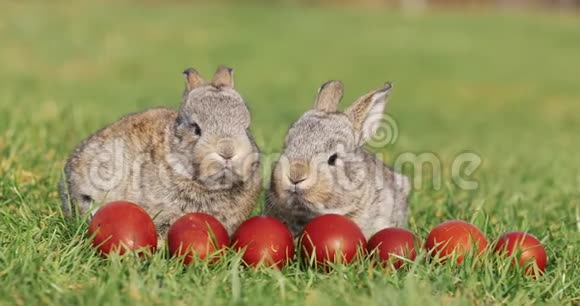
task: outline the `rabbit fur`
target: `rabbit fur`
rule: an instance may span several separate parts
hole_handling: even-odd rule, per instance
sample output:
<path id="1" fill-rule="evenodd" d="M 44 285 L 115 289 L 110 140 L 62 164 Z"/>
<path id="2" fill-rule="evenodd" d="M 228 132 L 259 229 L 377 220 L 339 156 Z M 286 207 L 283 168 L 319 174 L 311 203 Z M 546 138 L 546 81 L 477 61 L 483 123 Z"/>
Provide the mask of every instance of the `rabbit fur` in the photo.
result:
<path id="1" fill-rule="evenodd" d="M 342 82 L 330 81 L 322 85 L 316 98 L 314 108 L 303 114 L 289 129 L 286 136 L 282 155 L 273 168 L 270 187 L 266 194 L 266 203 L 265 212 L 283 221 L 291 230 L 295 236 L 299 234 L 307 222 L 318 215 L 333 213 L 345 215 L 357 223 L 367 238 L 376 232 L 387 227 L 406 227 L 408 208 L 407 200 L 410 190 L 410 184 L 408 178 L 387 167 L 381 160 L 362 146 L 374 136 L 381 127 L 388 95 L 392 87 L 389 83 L 361 97 L 343 112 L 336 111 L 343 94 Z"/>
<path id="2" fill-rule="evenodd" d="M 159 235 L 163 237 L 172 223 L 182 215 L 192 212 L 204 212 L 212 215 L 224 224 L 230 235 L 250 214 L 255 207 L 260 191 L 261 179 L 259 171 L 260 152 L 249 130 L 250 113 L 240 94 L 234 89 L 233 70 L 220 65 L 211 81 L 207 82 L 192 68 L 185 70 L 186 84 L 179 110 L 159 108 L 125 116 L 118 121 L 96 132 L 78 145 L 66 163 L 60 189 L 64 211 L 70 215 L 92 213 L 102 204 L 114 200 L 126 200 L 142 206 L 153 219 Z"/>

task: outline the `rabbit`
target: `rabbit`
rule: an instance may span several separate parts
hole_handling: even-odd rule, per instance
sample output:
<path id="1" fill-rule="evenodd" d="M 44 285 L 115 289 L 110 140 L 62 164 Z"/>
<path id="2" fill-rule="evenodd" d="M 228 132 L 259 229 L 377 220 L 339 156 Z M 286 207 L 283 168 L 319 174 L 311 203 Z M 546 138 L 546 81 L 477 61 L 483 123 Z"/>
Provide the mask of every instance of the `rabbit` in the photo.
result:
<path id="1" fill-rule="evenodd" d="M 359 98 L 343 112 L 337 111 L 337 106 L 343 95 L 343 84 L 339 81 L 328 81 L 321 86 L 315 100 L 314 109 L 308 111 L 292 124 L 286 135 L 282 155 L 273 167 L 269 189 L 266 193 L 265 214 L 278 218 L 288 226 L 296 238 L 309 220 L 319 215 L 332 213 L 346 216 L 355 222 L 361 229 L 366 239 L 385 227 L 406 227 L 408 208 L 407 200 L 410 190 L 409 179 L 388 167 L 379 159 L 362 146 L 375 135 L 383 119 L 387 98 L 392 87 L 389 83 Z"/>
<path id="2" fill-rule="evenodd" d="M 60 189 L 64 212 L 69 215 L 93 213 L 101 204 L 114 200 L 126 200 L 140 205 L 153 219 L 160 237 L 164 237 L 173 221 L 187 213 L 200 212 L 210 214 L 223 223 L 230 235 L 248 217 L 255 207 L 261 188 L 261 177 L 259 172 L 260 152 L 249 130 L 250 113 L 243 99 L 234 88 L 233 70 L 224 66 L 219 66 L 211 82 L 206 82 L 193 67 L 185 70 L 186 85 L 179 110 L 159 108 L 125 116 L 118 121 L 96 132 L 78 145 L 66 163 Z"/>

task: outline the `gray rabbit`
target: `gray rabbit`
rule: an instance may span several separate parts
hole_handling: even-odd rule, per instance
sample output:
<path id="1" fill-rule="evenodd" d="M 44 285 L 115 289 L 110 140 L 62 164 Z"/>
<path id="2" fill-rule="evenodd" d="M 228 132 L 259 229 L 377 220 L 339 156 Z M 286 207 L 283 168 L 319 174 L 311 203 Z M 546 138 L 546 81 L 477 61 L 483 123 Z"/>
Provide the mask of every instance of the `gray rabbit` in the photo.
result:
<path id="1" fill-rule="evenodd" d="M 260 191 L 261 179 L 259 171 L 260 152 L 249 131 L 250 113 L 240 94 L 234 89 L 233 70 L 220 65 L 211 81 L 207 82 L 192 68 L 185 71 L 186 81 L 182 104 L 179 110 L 160 108 L 129 115 L 98 131 L 80 144 L 68 159 L 60 185 L 60 192 L 65 212 L 71 214 L 93 212 L 100 205 L 111 200 L 126 200 L 136 203 L 145 209 L 153 218 L 160 236 L 164 236 L 174 220 L 189 212 L 204 212 L 212 215 L 222 222 L 230 234 L 248 217 L 254 208 Z"/>
<path id="2" fill-rule="evenodd" d="M 286 136 L 282 155 L 274 167 L 271 179 L 271 185 L 267 193 L 265 212 L 283 221 L 295 235 L 299 234 L 307 222 L 314 217 L 322 214 L 335 213 L 347 216 L 359 225 L 367 238 L 376 232 L 386 227 L 406 227 L 408 207 L 407 200 L 411 188 L 408 178 L 385 166 L 383 162 L 362 146 L 373 137 L 383 120 L 387 97 L 391 87 L 390 83 L 361 97 L 343 112 L 336 111 L 343 94 L 342 82 L 330 81 L 321 86 L 313 109 L 303 114 L 290 128 Z"/>

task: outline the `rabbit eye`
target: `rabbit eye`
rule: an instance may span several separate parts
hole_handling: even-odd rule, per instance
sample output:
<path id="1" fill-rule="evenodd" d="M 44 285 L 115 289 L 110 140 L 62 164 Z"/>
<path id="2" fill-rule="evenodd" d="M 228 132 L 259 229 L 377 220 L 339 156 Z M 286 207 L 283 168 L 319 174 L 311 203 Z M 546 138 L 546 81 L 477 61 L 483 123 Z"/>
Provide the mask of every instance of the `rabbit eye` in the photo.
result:
<path id="1" fill-rule="evenodd" d="M 336 163 L 336 161 L 338 157 L 336 153 L 332 155 L 331 155 L 328 160 L 328 164 L 332 166 L 334 166 Z"/>
<path id="2" fill-rule="evenodd" d="M 201 129 L 197 123 L 192 123 L 190 124 L 193 129 L 194 129 L 194 133 L 199 136 L 201 136 Z"/>

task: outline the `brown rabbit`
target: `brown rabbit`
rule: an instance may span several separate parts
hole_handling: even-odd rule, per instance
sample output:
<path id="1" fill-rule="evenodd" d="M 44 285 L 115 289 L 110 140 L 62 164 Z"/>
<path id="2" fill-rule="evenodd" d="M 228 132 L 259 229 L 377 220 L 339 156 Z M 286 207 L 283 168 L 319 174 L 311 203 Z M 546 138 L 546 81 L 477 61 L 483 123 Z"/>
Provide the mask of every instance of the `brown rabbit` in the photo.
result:
<path id="1" fill-rule="evenodd" d="M 153 218 L 160 236 L 164 236 L 175 219 L 189 212 L 203 212 L 213 215 L 222 222 L 230 234 L 246 219 L 254 208 L 260 191 L 259 150 L 249 131 L 250 113 L 243 99 L 234 88 L 233 70 L 220 65 L 211 82 L 207 82 L 192 68 L 185 71 L 186 83 L 182 104 L 179 110 L 159 108 L 125 116 L 113 124 L 98 131 L 80 144 L 68 159 L 60 185 L 60 192 L 65 212 L 71 214 L 93 212 L 100 205 L 111 200 L 126 200 L 136 203 L 145 209 Z"/>
<path id="2" fill-rule="evenodd" d="M 388 94 L 391 88 L 389 83 L 361 97 L 343 112 L 337 111 L 337 105 L 343 94 L 342 82 L 330 81 L 321 86 L 313 109 L 303 114 L 290 128 L 286 136 L 283 154 L 273 170 L 270 189 L 267 193 L 266 204 L 266 213 L 275 216 L 287 224 L 296 236 L 309 220 L 319 215 L 333 213 L 347 216 L 359 225 L 367 238 L 379 230 L 393 226 L 401 227 L 406 226 L 408 209 L 407 198 L 410 191 L 410 184 L 408 178 L 392 170 L 362 146 L 377 132 L 383 118 Z"/>

